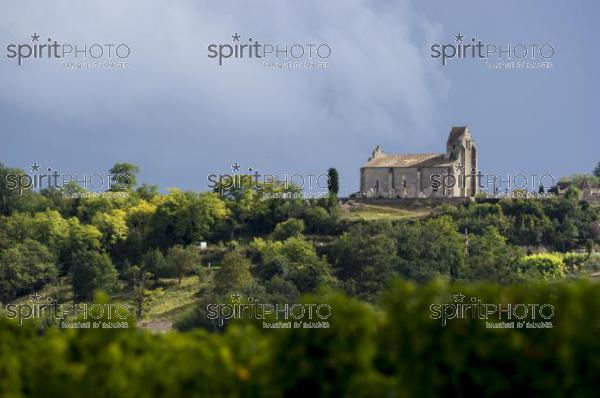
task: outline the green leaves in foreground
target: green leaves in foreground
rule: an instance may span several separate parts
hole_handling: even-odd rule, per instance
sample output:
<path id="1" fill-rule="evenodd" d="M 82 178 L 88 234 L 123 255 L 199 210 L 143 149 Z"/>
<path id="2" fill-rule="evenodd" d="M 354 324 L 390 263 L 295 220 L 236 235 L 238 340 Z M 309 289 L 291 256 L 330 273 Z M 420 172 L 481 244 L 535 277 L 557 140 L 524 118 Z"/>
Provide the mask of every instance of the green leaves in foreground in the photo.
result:
<path id="1" fill-rule="evenodd" d="M 597 395 L 597 381 L 600 377 L 600 290 L 597 284 L 585 281 L 503 287 L 491 284 L 458 285 L 436 282 L 420 287 L 396 280 L 381 299 L 381 310 L 337 293 L 325 292 L 313 297 L 305 296 L 303 302 L 327 302 L 332 308 L 329 329 L 261 329 L 260 324 L 247 321 L 234 322 L 221 334 L 199 331 L 154 335 L 138 330 L 48 330 L 42 334 L 27 325 L 20 327 L 2 317 L 0 324 L 0 396 L 5 397 L 213 397 L 413 397 L 466 396 L 501 397 L 517 391 L 524 396 L 564 397 L 591 397 Z M 431 319 L 431 304 L 454 303 L 463 296 L 466 304 L 474 297 L 484 303 L 505 304 L 551 304 L 555 309 L 551 329 L 489 329 L 483 319 L 449 319 L 445 325 L 438 319 Z"/>

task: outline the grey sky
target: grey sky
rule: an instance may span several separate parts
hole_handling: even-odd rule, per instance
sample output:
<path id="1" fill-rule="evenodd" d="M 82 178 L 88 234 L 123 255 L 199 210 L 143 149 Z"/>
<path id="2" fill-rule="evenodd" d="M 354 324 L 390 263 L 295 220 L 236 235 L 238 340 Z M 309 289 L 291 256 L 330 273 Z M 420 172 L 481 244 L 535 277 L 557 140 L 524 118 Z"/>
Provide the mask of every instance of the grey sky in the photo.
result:
<path id="1" fill-rule="evenodd" d="M 319 173 L 333 166 L 339 169 L 345 195 L 358 189 L 358 171 L 375 145 L 381 144 L 386 152 L 442 152 L 449 127 L 467 122 L 479 146 L 480 165 L 486 171 L 500 173 L 549 173 L 557 176 L 590 171 L 599 159 L 597 126 L 598 57 L 597 50 L 599 7 L 593 0 L 577 2 L 517 1 L 491 2 L 471 1 L 289 1 L 233 2 L 156 0 L 73 2 L 62 0 L 42 3 L 30 1 L 4 3 L 0 15 L 0 162 L 24 168 L 33 161 L 68 173 L 105 171 L 118 161 L 134 162 L 142 168 L 140 181 L 197 190 L 207 189 L 206 175 L 230 172 L 232 162 L 270 174 Z M 429 47 L 433 42 L 450 43 L 456 33 L 494 43 L 551 43 L 556 50 L 551 70 L 492 71 L 485 68 L 479 60 L 460 60 L 444 66 L 429 57 Z M 267 43 L 326 43 L 332 48 L 328 70 L 271 70 L 252 60 L 229 60 L 220 66 L 206 55 L 209 43 L 231 43 L 234 32 Z M 5 55 L 9 43 L 31 43 L 31 33 L 66 43 L 126 43 L 132 48 L 128 70 L 64 70 L 58 60 L 26 60 L 21 67 Z"/>

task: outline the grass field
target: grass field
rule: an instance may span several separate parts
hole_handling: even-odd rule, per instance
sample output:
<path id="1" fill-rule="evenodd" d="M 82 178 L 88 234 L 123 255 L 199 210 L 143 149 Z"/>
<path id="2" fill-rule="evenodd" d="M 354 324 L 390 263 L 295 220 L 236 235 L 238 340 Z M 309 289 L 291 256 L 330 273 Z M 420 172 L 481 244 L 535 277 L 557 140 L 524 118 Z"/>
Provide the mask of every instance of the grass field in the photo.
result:
<path id="1" fill-rule="evenodd" d="M 366 220 L 399 219 L 403 219 L 420 218 L 429 215 L 431 210 L 427 208 L 415 209 L 409 209 L 390 206 L 359 204 L 354 205 L 347 205 L 342 207 L 342 217 L 349 220 Z"/>
<path id="2" fill-rule="evenodd" d="M 144 314 L 138 321 L 139 326 L 149 329 L 171 329 L 172 323 L 188 310 L 192 308 L 195 302 L 195 296 L 204 283 L 197 275 L 183 277 L 180 285 L 176 278 L 161 278 L 151 290 L 146 290 L 144 309 Z M 34 294 L 22 296 L 14 301 L 18 304 L 24 304 L 35 300 L 40 303 L 44 303 L 49 299 L 57 300 L 58 303 L 73 303 L 73 296 L 70 278 L 64 277 L 58 280 L 56 284 L 48 285 Z M 137 308 L 133 293 L 129 288 L 124 288 L 110 296 L 111 303 L 128 303 L 133 310 Z"/>
<path id="3" fill-rule="evenodd" d="M 172 321 L 176 320 L 177 318 L 194 304 L 195 296 L 202 284 L 202 283 L 197 275 L 182 278 L 181 286 L 176 279 L 161 279 L 160 283 L 161 287 L 152 291 L 146 311 L 145 317 L 151 319 L 164 319 Z"/>

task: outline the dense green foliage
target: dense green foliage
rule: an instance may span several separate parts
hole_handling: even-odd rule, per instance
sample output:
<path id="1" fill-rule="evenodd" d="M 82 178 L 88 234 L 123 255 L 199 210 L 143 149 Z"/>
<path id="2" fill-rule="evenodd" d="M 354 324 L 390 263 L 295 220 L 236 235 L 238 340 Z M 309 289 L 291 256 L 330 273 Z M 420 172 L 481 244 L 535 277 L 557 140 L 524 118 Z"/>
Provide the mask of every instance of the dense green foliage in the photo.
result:
<path id="1" fill-rule="evenodd" d="M 21 294 L 41 288 L 44 284 L 53 280 L 57 274 L 57 270 L 54 264 L 54 259 L 52 255 L 46 247 L 34 240 L 27 239 L 22 243 L 17 244 L 0 252 L 0 301 L 6 302 Z"/>
<path id="2" fill-rule="evenodd" d="M 290 219 L 277 224 L 272 234 L 273 239 L 278 240 L 285 240 L 291 237 L 297 236 L 301 236 L 305 230 L 305 224 L 303 220 L 296 219 L 291 217 Z"/>
<path id="3" fill-rule="evenodd" d="M 72 254 L 78 259 L 71 269 L 73 285 L 73 292 L 76 299 L 82 301 L 89 300 L 93 297 L 94 291 L 101 289 L 111 291 L 115 290 L 117 279 L 117 272 L 113 266 L 109 258 L 105 253 L 101 253 L 90 251 L 78 251 Z"/>
<path id="4" fill-rule="evenodd" d="M 563 259 L 560 255 L 549 253 L 541 253 L 539 254 L 527 256 L 520 259 L 519 266 L 524 272 L 529 272 L 537 276 L 542 280 L 546 278 L 558 278 L 564 276 L 564 263 Z"/>
<path id="5" fill-rule="evenodd" d="M 600 290 L 592 283 L 580 281 L 544 285 L 501 287 L 494 285 L 449 285 L 439 281 L 420 287 L 397 280 L 384 294 L 381 310 L 336 293 L 326 292 L 304 298 L 305 303 L 326 300 L 333 308 L 329 329 L 263 329 L 249 321 L 234 322 L 222 335 L 201 331 L 155 335 L 136 330 L 48 330 L 41 335 L 33 328 L 0 319 L 0 397 L 23 397 L 187 397 L 417 397 L 464 396 L 503 397 L 517 391 L 522 396 L 569 397 L 595 397 L 600 376 Z M 554 305 L 556 310 L 551 329 L 488 329 L 484 319 L 450 319 L 445 327 L 430 315 L 430 304 L 451 302 L 455 292 L 479 298 L 485 303 L 545 303 Z"/>
<path id="6" fill-rule="evenodd" d="M 479 234 L 483 232 L 486 227 L 493 226 L 514 245 L 546 247 L 561 251 L 571 250 L 584 246 L 587 239 L 591 239 L 597 242 L 600 241 L 600 229 L 598 225 L 600 211 L 586 202 L 580 202 L 575 198 L 565 198 L 561 199 L 538 200 L 520 199 L 505 199 L 492 203 L 472 203 L 463 207 L 444 206 L 439 208 L 436 214 L 441 215 L 445 214 L 449 215 L 456 221 L 459 231 Z"/>
<path id="7" fill-rule="evenodd" d="M 481 396 L 506 396 L 511 390 L 532 396 L 593 397 L 600 370 L 599 289 L 591 283 L 565 280 L 599 268 L 600 256 L 594 252 L 600 240 L 600 208 L 578 200 L 576 191 L 561 199 L 487 201 L 456 206 L 440 206 L 417 218 L 377 221 L 343 219 L 336 195 L 317 200 L 265 198 L 265 194 L 282 190 L 275 183 L 256 190 L 251 187 L 202 193 L 172 189 L 161 195 L 154 185 L 137 186 L 137 166 L 119 162 L 110 171 L 125 176 L 128 198 L 71 198 L 62 194 L 85 191 L 75 184 L 52 190 L 14 192 L 6 184 L 6 175 L 24 172 L 0 166 L 0 299 L 5 305 L 47 286 L 69 281 L 74 301 L 90 301 L 96 289 L 116 293 L 115 300 L 128 293 L 140 318 L 153 292 L 160 292 L 164 277 L 181 280 L 192 273 L 201 281 L 194 301 L 175 325 L 186 332 L 154 335 L 137 330 L 64 330 L 17 327 L 0 316 L 0 396 L 189 397 L 290 397 L 311 395 L 317 397 L 419 397 L 462 396 L 466 390 Z M 454 320 L 443 326 L 429 315 L 429 305 L 449 301 L 455 291 L 493 303 L 552 303 L 557 309 L 553 329 L 487 329 L 483 320 Z M 253 298 L 262 303 L 327 302 L 334 308 L 329 329 L 267 330 L 249 320 L 220 323 L 207 317 L 207 304 L 230 303 L 233 293 Z M 470 285 L 481 280 L 498 284 Z M 330 172 L 330 182 L 337 181 L 337 173 Z M 334 183 L 328 190 L 338 192 Z"/>
<path id="8" fill-rule="evenodd" d="M 227 266 L 226 254 L 235 250 L 237 258 L 247 261 L 252 280 L 246 287 L 265 299 L 281 300 L 294 298 L 301 292 L 311 292 L 323 284 L 338 288 L 351 295 L 372 302 L 394 275 L 422 283 L 437 277 L 468 281 L 489 280 L 507 284 L 539 278 L 552 279 L 575 273 L 597 265 L 594 249 L 600 240 L 600 210 L 574 197 L 546 200 L 503 200 L 435 208 L 431 216 L 418 220 L 354 222 L 342 219 L 336 195 L 316 200 L 264 198 L 264 194 L 282 191 L 281 187 L 273 183 L 258 189 L 247 187 L 226 190 L 218 186 L 214 192 L 198 193 L 169 189 L 167 194 L 159 194 L 154 186 L 144 185 L 136 189 L 138 167 L 127 163 L 117 163 L 110 171 L 126 177 L 127 184 L 117 181 L 115 186 L 127 189 L 127 198 L 63 198 L 64 193 L 85 191 L 76 185 L 36 192 L 25 189 L 20 195 L 0 181 L 0 300 L 7 301 L 32 292 L 60 277 L 72 276 L 74 298 L 89 299 L 94 289 L 117 290 L 144 275 L 155 281 L 162 277 L 183 277 L 201 271 L 202 265 Z M 547 266 L 537 267 L 524 256 L 548 251 L 564 253 L 578 250 L 588 251 L 588 256 L 577 264 L 552 271 Z M 0 177 L 22 172 L 1 166 Z M 202 241 L 208 242 L 210 250 L 201 253 L 197 244 Z M 336 177 L 332 168 L 330 182 Z"/>

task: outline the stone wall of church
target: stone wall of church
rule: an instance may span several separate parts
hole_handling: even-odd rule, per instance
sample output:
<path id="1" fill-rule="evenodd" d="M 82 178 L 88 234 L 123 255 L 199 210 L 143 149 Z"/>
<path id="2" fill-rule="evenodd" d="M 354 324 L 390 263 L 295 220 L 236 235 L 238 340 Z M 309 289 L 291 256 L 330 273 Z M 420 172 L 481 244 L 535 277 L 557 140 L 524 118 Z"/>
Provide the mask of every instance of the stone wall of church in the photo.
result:
<path id="1" fill-rule="evenodd" d="M 478 189 L 476 175 L 478 167 L 477 155 L 477 148 L 467 127 L 454 127 L 451 131 L 446 146 L 446 155 L 436 161 L 420 163 L 429 165 L 442 164 L 448 165 L 444 167 L 362 167 L 359 197 L 396 199 L 409 198 L 460 198 L 476 196 Z M 446 187 L 443 183 L 435 191 L 432 185 L 431 175 L 438 174 L 441 183 L 444 176 L 449 177 L 446 181 Z M 375 158 L 386 155 L 378 145 L 369 159 L 369 163 Z M 385 162 L 372 162 L 376 164 L 386 164 Z M 393 160 L 387 164 L 394 164 Z"/>
<path id="2" fill-rule="evenodd" d="M 407 198 L 411 198 L 418 197 L 419 187 L 421 181 L 417 168 L 394 168 L 394 185 L 396 188 L 394 197 Z"/>
<path id="3" fill-rule="evenodd" d="M 390 197 L 389 194 L 391 187 L 389 180 L 387 168 L 363 168 L 361 171 L 361 192 L 365 193 L 367 197 Z"/>
<path id="4" fill-rule="evenodd" d="M 446 189 L 443 185 L 434 191 L 432 185 L 432 175 L 443 176 L 450 174 L 452 174 L 451 168 L 441 167 L 437 167 L 435 168 L 426 168 L 422 169 L 422 181 L 423 193 L 425 197 L 452 197 L 456 191 L 452 189 Z M 442 178 L 439 178 L 438 181 L 442 181 Z"/>
<path id="5" fill-rule="evenodd" d="M 474 196 L 478 191 L 475 175 L 478 168 L 477 159 L 477 148 L 470 135 L 462 135 L 459 140 L 447 143 L 447 154 L 455 159 L 459 164 L 463 166 L 463 170 L 459 173 L 469 176 L 467 178 L 463 178 L 461 184 L 454 188 L 454 196 L 458 196 L 462 197 L 467 196 Z"/>
<path id="6" fill-rule="evenodd" d="M 431 176 L 435 174 L 442 176 L 452 173 L 452 168 L 442 167 L 435 168 L 365 168 L 361 169 L 361 191 L 366 197 L 379 198 L 413 198 L 436 197 L 447 197 L 458 196 L 459 192 L 458 188 L 452 189 L 446 189 L 442 186 L 434 191 L 431 182 Z"/>

